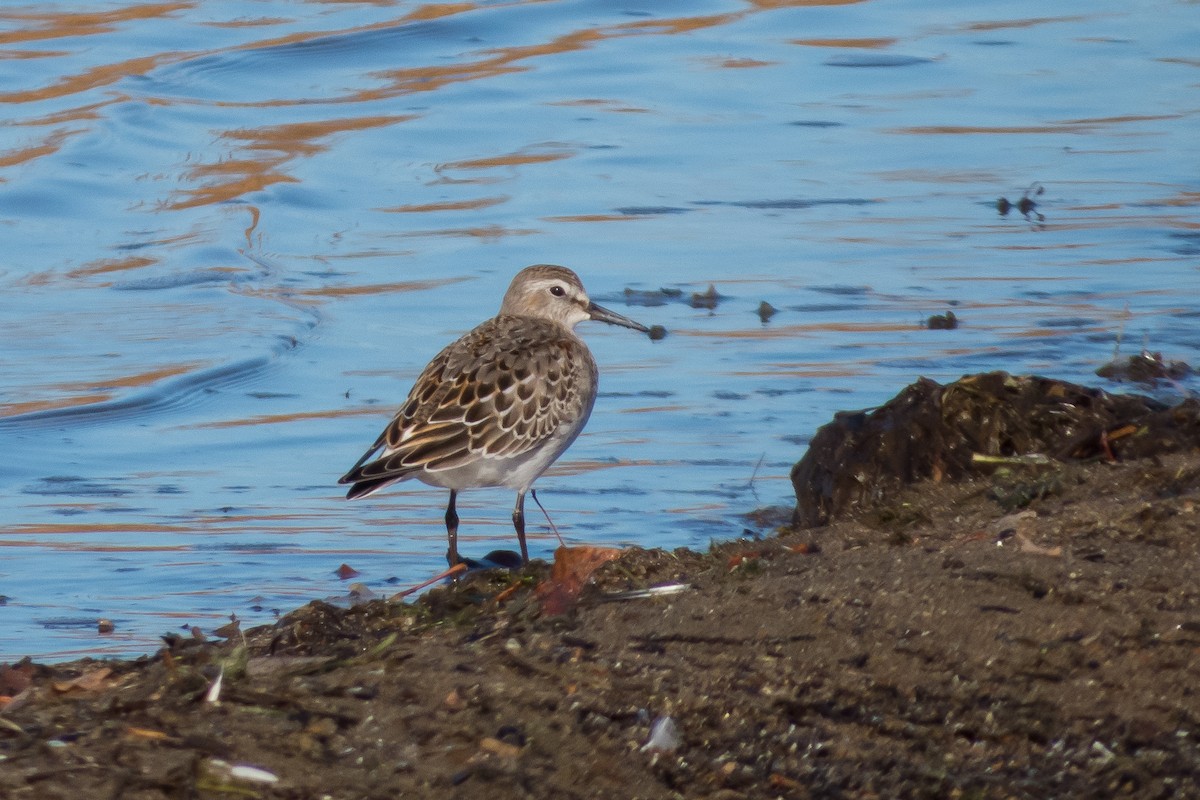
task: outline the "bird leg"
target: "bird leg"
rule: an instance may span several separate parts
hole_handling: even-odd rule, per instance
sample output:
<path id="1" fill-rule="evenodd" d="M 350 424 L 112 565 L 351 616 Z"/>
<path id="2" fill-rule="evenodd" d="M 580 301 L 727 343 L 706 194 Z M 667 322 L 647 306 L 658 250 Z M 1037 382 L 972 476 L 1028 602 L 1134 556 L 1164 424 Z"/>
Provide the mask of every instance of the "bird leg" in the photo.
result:
<path id="1" fill-rule="evenodd" d="M 542 512 L 555 535 L 558 539 L 561 547 L 566 547 L 565 541 L 563 539 L 556 526 L 553 522 L 548 513 L 538 499 L 536 494 L 536 490 L 531 489 L 530 494 L 539 508 Z"/>
<path id="2" fill-rule="evenodd" d="M 525 535 L 525 524 L 524 507 L 525 491 L 518 491 L 516 502 L 513 512 L 512 517 L 520 548 L 523 563 L 528 563 L 528 554 Z"/>
<path id="3" fill-rule="evenodd" d="M 457 535 L 459 520 L 455 507 L 456 495 L 456 490 L 451 489 L 449 501 L 445 516 L 445 521 L 447 529 L 448 543 L 447 561 L 451 567 L 455 566 L 460 560 L 457 550 Z"/>

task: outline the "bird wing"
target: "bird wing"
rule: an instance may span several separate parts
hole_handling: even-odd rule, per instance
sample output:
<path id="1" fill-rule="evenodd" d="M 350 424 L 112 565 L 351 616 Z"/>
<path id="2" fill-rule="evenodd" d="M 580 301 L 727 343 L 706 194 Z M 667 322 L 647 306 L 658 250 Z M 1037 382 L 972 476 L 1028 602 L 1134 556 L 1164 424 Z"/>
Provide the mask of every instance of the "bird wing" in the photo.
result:
<path id="1" fill-rule="evenodd" d="M 556 323 L 528 318 L 498 317 L 484 323 L 441 351 L 419 376 L 408 397 L 381 435 L 340 482 L 365 484 L 355 497 L 420 471 L 438 472 L 462 467 L 482 458 L 507 459 L 535 450 L 564 426 L 573 424 L 590 413 L 596 378 L 595 363 L 582 341 Z"/>

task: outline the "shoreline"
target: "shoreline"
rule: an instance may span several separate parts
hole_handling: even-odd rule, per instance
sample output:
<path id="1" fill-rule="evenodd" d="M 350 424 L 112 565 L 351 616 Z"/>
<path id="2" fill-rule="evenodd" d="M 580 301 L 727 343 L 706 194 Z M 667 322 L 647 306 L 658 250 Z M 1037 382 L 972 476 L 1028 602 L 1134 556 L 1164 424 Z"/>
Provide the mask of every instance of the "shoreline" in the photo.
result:
<path id="1" fill-rule="evenodd" d="M 0 670 L 0 687 L 15 698 L 0 714 L 0 795 L 9 798 L 393 798 L 407 796 L 518 798 L 1030 797 L 1089 798 L 1124 794 L 1141 798 L 1200 796 L 1200 588 L 1200 449 L 1119 461 L 1057 462 L 1031 469 L 992 468 L 965 478 L 898 485 L 815 528 L 783 528 L 774 536 L 716 544 L 709 552 L 572 548 L 521 572 L 483 571 L 405 604 L 378 599 L 343 610 L 318 601 L 224 642 L 179 639 L 153 656 L 133 660 L 87 659 L 47 666 L 23 662 Z"/>

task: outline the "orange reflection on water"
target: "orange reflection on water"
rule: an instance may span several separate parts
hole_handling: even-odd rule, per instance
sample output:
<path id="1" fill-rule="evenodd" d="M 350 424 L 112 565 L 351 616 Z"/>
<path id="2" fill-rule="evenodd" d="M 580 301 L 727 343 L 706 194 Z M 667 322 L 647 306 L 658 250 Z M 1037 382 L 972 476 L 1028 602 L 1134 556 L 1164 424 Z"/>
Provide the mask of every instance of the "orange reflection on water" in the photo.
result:
<path id="1" fill-rule="evenodd" d="M 113 377 L 100 380 L 81 382 L 66 382 L 50 385 L 49 389 L 69 396 L 50 399 L 0 404 L 0 418 L 28 413 L 84 406 L 111 400 L 115 394 L 114 389 L 149 386 L 164 379 L 187 373 L 207 365 L 202 362 L 191 362 L 170 365 L 130 375 Z"/>
<path id="2" fill-rule="evenodd" d="M 583 214 L 579 215 L 566 215 L 543 217 L 543 221 L 551 222 L 574 223 L 619 222 L 633 221 L 650 218 L 653 214 Z"/>
<path id="3" fill-rule="evenodd" d="M 975 31 L 987 31 L 1018 28 L 1027 28 L 1047 24 L 1077 22 L 1087 20 L 1087 16 L 1077 16 L 1046 17 L 1012 20 L 984 21 L 965 24 L 964 29 Z"/>
<path id="4" fill-rule="evenodd" d="M 811 39 L 792 39 L 790 43 L 803 46 L 841 48 L 876 49 L 889 47 L 896 43 L 898 39 L 881 37 L 879 38 L 833 38 Z"/>
<path id="5" fill-rule="evenodd" d="M 281 25 L 293 22 L 295 20 L 279 17 L 260 17 L 252 18 L 241 17 L 231 20 L 226 20 L 206 21 L 199 23 L 209 27 L 218 28 L 239 28 L 262 27 Z"/>
<path id="6" fill-rule="evenodd" d="M 531 229 L 510 228 L 498 225 L 486 225 L 477 227 L 457 228 L 452 228 L 418 231 L 409 231 L 397 234 L 403 237 L 451 237 L 474 238 L 490 241 L 496 241 L 509 236 L 521 236 L 538 234 L 542 231 Z"/>
<path id="7" fill-rule="evenodd" d="M 166 208 L 176 210 L 227 202 L 277 183 L 299 183 L 298 179 L 284 172 L 280 167 L 297 158 L 308 157 L 327 150 L 330 145 L 323 140 L 340 133 L 393 125 L 414 119 L 415 115 L 377 115 L 363 117 L 288 124 L 251 129 L 239 129 L 226 132 L 221 137 L 239 143 L 239 152 L 249 155 L 222 159 L 214 163 L 194 167 L 184 176 L 189 180 L 214 180 L 205 186 L 176 193 L 181 199 L 166 202 Z"/>
<path id="8" fill-rule="evenodd" d="M 10 167 L 26 163 L 42 157 L 56 153 L 68 137 L 86 132 L 82 129 L 60 130 L 52 131 L 40 144 L 0 153 L 0 168 Z"/>
<path id="9" fill-rule="evenodd" d="M 6 526 L 5 533 L 32 535 L 49 535 L 53 536 L 122 533 L 179 533 L 194 530 L 191 526 L 172 525 L 161 523 L 93 523 L 72 522 L 68 523 L 20 523 Z M 12 540 L 0 537 L 0 544 L 8 545 Z"/>
<path id="10" fill-rule="evenodd" d="M 1095 126 L 1076 123 L 1052 123 L 1054 124 L 1018 126 L 979 126 L 945 125 L 915 126 L 889 129 L 885 132 L 914 135 L 1008 134 L 1082 133 L 1094 131 Z"/>
<path id="11" fill-rule="evenodd" d="M 1172 196 L 1146 201 L 1149 205 L 1160 205 L 1178 207 L 1188 207 L 1200 205 L 1200 192 L 1192 191 L 1181 191 Z M 1191 227 L 1197 224 L 1193 222 L 1188 222 L 1186 226 Z"/>
<path id="12" fill-rule="evenodd" d="M 0 404 L 0 417 L 6 417 L 44 411 L 77 407 L 108 401 L 113 398 L 111 394 L 88 394 L 50 400 L 38 400 Z"/>
<path id="13" fill-rule="evenodd" d="M 650 109 L 642 107 L 631 106 L 622 101 L 616 100 L 593 98 L 583 98 L 578 100 L 556 101 L 549 102 L 545 105 L 552 106 L 570 107 L 574 106 L 594 108 L 615 113 L 651 113 Z"/>
<path id="14" fill-rule="evenodd" d="M 186 55 L 174 53 L 135 58 L 110 64 L 97 65 L 79 74 L 62 77 L 53 84 L 36 89 L 7 92 L 0 92 L 0 103 L 23 103 L 63 97 L 76 94 L 100 87 L 111 85 L 127 78 L 131 75 L 143 75 L 159 66 L 183 60 Z"/>
<path id="15" fill-rule="evenodd" d="M 385 416 L 391 412 L 376 405 L 342 409 L 336 409 L 317 411 L 259 415 L 247 418 L 224 420 L 179 426 L 184 429 L 223 429 L 252 426 L 281 424 L 322 419 L 335 419 L 359 416 Z"/>
<path id="16" fill-rule="evenodd" d="M 378 295 L 424 291 L 472 280 L 468 277 L 461 276 L 442 279 L 399 281 L 387 283 L 343 286 L 324 286 L 289 292 L 289 296 L 312 297 L 341 297 L 365 295 Z"/>
<path id="17" fill-rule="evenodd" d="M 663 404 L 665 405 L 636 407 L 621 409 L 619 413 L 628 414 L 661 413 L 666 412 L 676 412 L 689 410 L 689 406 L 678 404 Z"/>
<path id="18" fill-rule="evenodd" d="M 394 213 L 422 213 L 465 210 L 477 210 L 503 204 L 511 198 L 506 195 L 497 196 L 458 201 L 450 201 L 420 204 L 412 204 L 382 208 L 378 210 Z"/>
<path id="19" fill-rule="evenodd" d="M 728 13 L 708 16 L 642 20 L 623 24 L 614 28 L 615 33 L 633 32 L 663 34 L 676 34 L 691 33 L 709 28 L 732 23 L 741 19 L 746 14 L 742 13 Z"/>
<path id="20" fill-rule="evenodd" d="M 770 369 L 747 371 L 734 371 L 727 374 L 742 377 L 837 378 L 849 378 L 867 375 L 879 366 L 878 361 L 858 362 L 861 368 L 851 369 L 849 361 L 837 364 L 822 363 L 800 364 L 781 364 L 769 365 Z"/>
<path id="21" fill-rule="evenodd" d="M 30 127 L 37 127 L 81 120 L 95 120 L 103 118 L 99 111 L 117 102 L 123 102 L 127 100 L 126 96 L 118 95 L 106 100 L 54 112 L 38 117 L 31 117 L 10 121 L 11 125 Z"/>
<path id="22" fill-rule="evenodd" d="M 121 23 L 170 16 L 176 12 L 191 9 L 196 4 L 189 3 L 136 4 L 104 11 L 93 11 L 74 13 L 64 13 L 57 11 L 10 11 L 0 12 L 0 20 L 28 23 L 29 27 L 0 32 L 0 45 L 22 42 L 42 41 L 50 39 L 86 36 L 111 32 Z"/>
<path id="23" fill-rule="evenodd" d="M 817 7 L 850 5 L 870 1 L 868 0 L 749 0 L 751 5 L 762 10 L 770 10 L 784 8 Z"/>
<path id="24" fill-rule="evenodd" d="M 516 62 L 540 56 L 565 53 L 585 49 L 607 37 L 601 30 L 585 29 L 567 34 L 545 43 L 502 48 L 483 51 L 483 57 L 468 63 L 428 65 L 381 72 L 376 74 L 390 82 L 390 86 L 355 93 L 356 100 L 370 100 L 402 94 L 436 91 L 450 84 L 470 80 L 476 80 L 525 71 L 530 68 Z"/>
<path id="25" fill-rule="evenodd" d="M 67 273 L 67 277 L 75 279 L 116 272 L 121 272 L 138 269 L 159 263 L 159 259 L 137 256 L 118 259 L 102 259 L 85 265 Z"/>
<path id="26" fill-rule="evenodd" d="M 742 69 L 763 67 L 776 65 L 780 62 L 758 60 L 750 58 L 712 58 L 710 59 L 705 59 L 706 62 L 718 67 L 728 69 Z"/>
<path id="27" fill-rule="evenodd" d="M 886 333 L 910 331 L 920 327 L 915 323 L 864 322 L 858 323 L 843 322 L 839 323 L 817 323 L 773 326 L 753 329 L 727 330 L 672 329 L 671 335 L 719 339 L 771 339 L 801 337 L 827 332 L 850 333 Z"/>
<path id="28" fill-rule="evenodd" d="M 41 540 L 11 540 L 0 538 L 0 547 L 30 548 L 47 550 L 80 552 L 113 553 L 177 552 L 190 550 L 191 546 L 183 545 L 120 545 L 77 542 L 60 542 Z"/>
<path id="29" fill-rule="evenodd" d="M 552 162 L 572 157 L 575 152 L 568 150 L 553 150 L 541 153 L 522 151 L 496 156 L 441 163 L 434 170 L 440 172 L 444 170 L 471 170 L 490 169 L 498 167 L 517 166 Z"/>
<path id="30" fill-rule="evenodd" d="M 545 475 L 553 477 L 570 476 L 600 472 L 617 468 L 628 467 L 635 467 L 654 466 L 657 462 L 646 460 L 636 460 L 628 459 L 612 461 L 608 460 L 604 461 L 584 459 L 579 459 L 556 463 L 548 468 Z"/>

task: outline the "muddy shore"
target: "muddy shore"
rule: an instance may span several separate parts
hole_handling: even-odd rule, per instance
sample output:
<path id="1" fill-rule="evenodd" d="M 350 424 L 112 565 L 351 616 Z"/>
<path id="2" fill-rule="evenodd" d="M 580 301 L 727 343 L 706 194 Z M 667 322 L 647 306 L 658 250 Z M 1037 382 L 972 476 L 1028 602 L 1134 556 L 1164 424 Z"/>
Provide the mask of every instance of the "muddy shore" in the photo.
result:
<path id="1" fill-rule="evenodd" d="M 1108 428 L 1101 451 L 1037 464 L 920 476 L 857 500 L 822 527 L 792 528 L 790 507 L 750 516 L 746 525 L 764 534 L 698 552 L 633 549 L 602 565 L 608 553 L 562 553 L 583 571 L 573 574 L 537 561 L 521 573 L 481 572 L 408 603 L 379 600 L 344 609 L 313 602 L 271 626 L 233 634 L 228 641 L 182 639 L 140 660 L 7 665 L 0 673 L 0 693 L 13 698 L 0 713 L 0 797 L 7 798 L 473 798 L 993 798 L 1200 797 L 1200 450 L 1187 446 L 1125 458 L 1113 451 Z M 631 596 L 638 589 L 675 586 L 667 595 Z"/>

